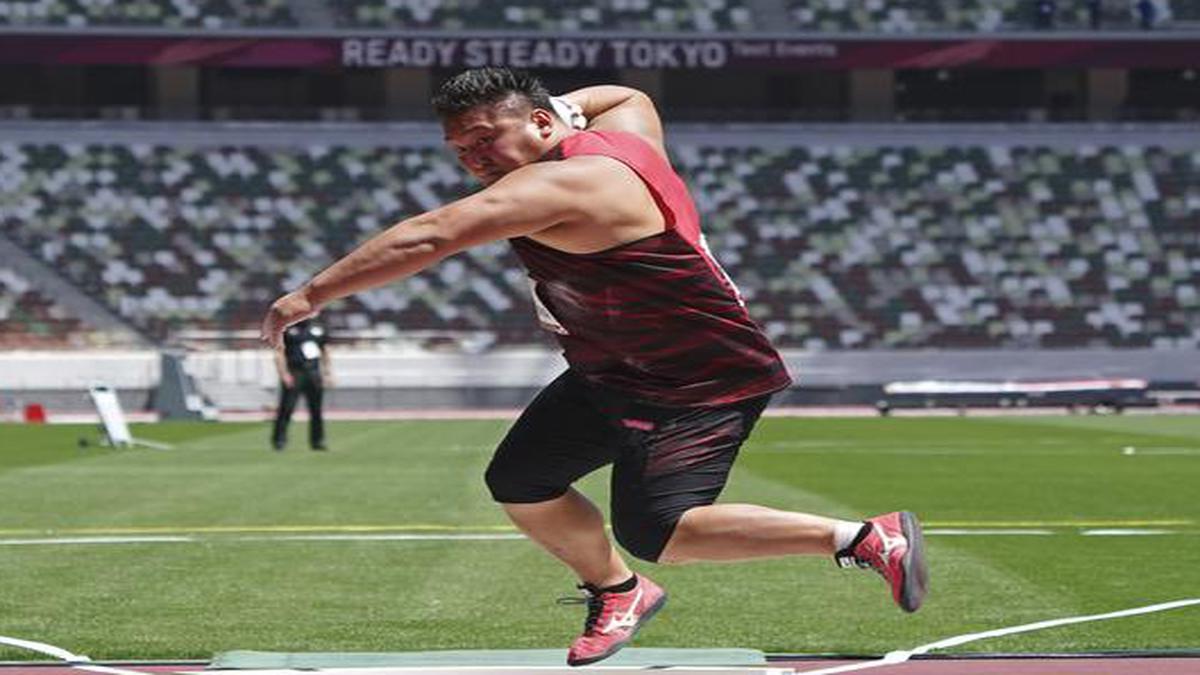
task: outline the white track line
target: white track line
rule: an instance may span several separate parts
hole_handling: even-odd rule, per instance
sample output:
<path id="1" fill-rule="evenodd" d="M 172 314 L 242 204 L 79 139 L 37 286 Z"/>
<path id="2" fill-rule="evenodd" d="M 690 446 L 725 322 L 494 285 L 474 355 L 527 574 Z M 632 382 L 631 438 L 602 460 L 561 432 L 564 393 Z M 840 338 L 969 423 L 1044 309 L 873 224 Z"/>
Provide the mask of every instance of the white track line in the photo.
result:
<path id="1" fill-rule="evenodd" d="M 1173 532 L 1168 530 L 1156 529 L 1108 528 L 1110 529 L 1087 529 L 1080 532 L 1081 536 L 1147 536 L 1172 534 Z"/>
<path id="2" fill-rule="evenodd" d="M 264 536 L 241 536 L 233 538 L 238 541 L 497 541 L 520 540 L 526 539 L 525 535 L 520 533 L 432 534 L 382 533 L 378 534 L 314 534 Z"/>
<path id="3" fill-rule="evenodd" d="M 263 670 L 212 670 L 186 671 L 179 675 L 215 675 L 219 673 L 250 675 L 576 675 L 587 674 L 610 675 L 633 675 L 637 673 L 659 673 L 667 675 L 798 675 L 795 670 L 788 668 L 773 668 L 768 665 L 744 665 L 740 667 L 723 667 L 719 665 L 588 665 L 582 670 L 561 665 L 416 665 L 412 667 L 328 668 L 299 669 L 294 668 Z"/>
<path id="4" fill-rule="evenodd" d="M 122 544 L 165 543 L 187 543 L 196 541 L 194 537 L 180 536 L 155 536 L 105 536 L 83 537 L 35 538 L 0 539 L 0 545 L 11 546 L 36 545 L 89 545 Z"/>
<path id="5" fill-rule="evenodd" d="M 519 533 L 433 534 L 380 533 L 376 534 L 249 535 L 237 536 L 187 536 L 169 535 L 70 537 L 27 538 L 9 539 L 0 538 L 0 546 L 73 545 L 154 544 L 163 543 L 208 543 L 221 541 L 234 542 L 274 542 L 307 541 L 319 542 L 340 541 L 495 541 L 524 540 L 525 536 Z"/>
<path id="6" fill-rule="evenodd" d="M 449 541 L 519 541 L 527 538 L 521 533 L 349 533 L 303 534 L 253 534 L 243 535 L 198 533 L 193 535 L 103 535 L 89 536 L 0 538 L 0 547 L 13 546 L 77 546 L 151 544 L 175 544 L 231 542 L 426 542 Z M 1141 528 L 1100 528 L 1061 530 L 1037 528 L 1003 528 L 981 529 L 959 528 L 929 528 L 924 531 L 927 536 L 981 537 L 1004 536 L 1163 536 L 1196 534 L 1195 530 Z"/>
<path id="7" fill-rule="evenodd" d="M 923 533 L 927 536 L 1002 536 L 1006 535 L 1023 536 L 1048 536 L 1056 534 L 1053 530 L 1046 529 L 1024 528 L 971 529 L 961 528 L 926 528 Z"/>
<path id="8" fill-rule="evenodd" d="M 69 667 L 80 670 L 111 675 L 149 675 L 143 671 L 135 671 L 110 667 L 92 663 L 89 657 L 72 653 L 67 650 L 48 644 L 8 637 L 0 636 L 0 644 L 36 652 L 62 660 Z"/>
<path id="9" fill-rule="evenodd" d="M 978 640 L 1005 636 L 1061 626 L 1087 622 L 1113 619 L 1200 605 L 1200 598 L 1192 598 L 1102 614 L 1050 620 L 952 637 L 917 647 L 911 650 L 901 650 L 890 652 L 878 660 L 811 671 L 799 671 L 798 675 L 829 675 L 894 665 L 906 662 L 914 655 L 921 655 L 933 650 L 950 648 Z"/>

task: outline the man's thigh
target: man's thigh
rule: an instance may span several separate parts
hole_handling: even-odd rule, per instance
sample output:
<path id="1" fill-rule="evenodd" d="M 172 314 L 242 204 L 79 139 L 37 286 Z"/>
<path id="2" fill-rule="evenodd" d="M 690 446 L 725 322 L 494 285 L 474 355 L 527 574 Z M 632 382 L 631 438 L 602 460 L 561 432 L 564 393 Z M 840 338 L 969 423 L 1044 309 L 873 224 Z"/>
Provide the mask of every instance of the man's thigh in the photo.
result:
<path id="1" fill-rule="evenodd" d="M 494 454 L 485 476 L 494 500 L 504 503 L 536 503 L 562 496 L 576 480 L 615 460 L 618 443 L 618 430 L 606 416 L 598 410 L 588 385 L 580 377 L 568 370 L 543 389 L 512 426 Z"/>
<path id="2" fill-rule="evenodd" d="M 768 396 L 719 407 L 686 409 L 668 409 L 652 407 L 630 408 L 622 422 L 633 428 L 626 449 L 615 462 L 612 480 L 612 518 L 614 530 L 626 548 L 646 559 L 657 559 L 682 515 L 689 509 L 714 503 L 723 490 L 741 446 L 751 432 L 769 400 Z"/>

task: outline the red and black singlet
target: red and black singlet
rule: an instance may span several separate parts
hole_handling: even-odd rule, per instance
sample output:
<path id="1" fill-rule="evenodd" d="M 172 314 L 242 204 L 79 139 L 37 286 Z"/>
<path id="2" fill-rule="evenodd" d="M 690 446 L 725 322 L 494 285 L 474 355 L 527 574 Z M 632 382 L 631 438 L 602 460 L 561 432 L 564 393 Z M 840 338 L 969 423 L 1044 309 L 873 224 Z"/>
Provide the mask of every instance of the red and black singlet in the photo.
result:
<path id="1" fill-rule="evenodd" d="M 539 322 L 556 336 L 572 369 L 590 381 L 653 404 L 682 407 L 722 405 L 782 390 L 792 382 L 780 356 L 748 314 L 735 286 L 709 253 L 701 234 L 698 213 L 685 185 L 666 160 L 644 140 L 632 133 L 589 131 L 568 136 L 558 148 L 563 158 L 580 155 L 601 155 L 617 159 L 637 173 L 654 198 L 666 221 L 665 232 L 589 255 L 566 253 L 522 236 L 509 241 L 529 271 Z"/>

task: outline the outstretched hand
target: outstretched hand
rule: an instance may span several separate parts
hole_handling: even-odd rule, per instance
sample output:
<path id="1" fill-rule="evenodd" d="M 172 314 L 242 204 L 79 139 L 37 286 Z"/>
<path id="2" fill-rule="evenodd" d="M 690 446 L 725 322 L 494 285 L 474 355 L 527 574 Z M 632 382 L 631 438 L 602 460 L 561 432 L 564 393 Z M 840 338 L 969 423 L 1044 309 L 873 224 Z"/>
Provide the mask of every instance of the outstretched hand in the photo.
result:
<path id="1" fill-rule="evenodd" d="M 282 345 L 282 333 L 289 326 L 316 315 L 318 308 L 314 306 L 303 292 L 295 291 L 279 298 L 271 306 L 263 320 L 260 331 L 260 339 L 274 349 L 279 349 Z"/>

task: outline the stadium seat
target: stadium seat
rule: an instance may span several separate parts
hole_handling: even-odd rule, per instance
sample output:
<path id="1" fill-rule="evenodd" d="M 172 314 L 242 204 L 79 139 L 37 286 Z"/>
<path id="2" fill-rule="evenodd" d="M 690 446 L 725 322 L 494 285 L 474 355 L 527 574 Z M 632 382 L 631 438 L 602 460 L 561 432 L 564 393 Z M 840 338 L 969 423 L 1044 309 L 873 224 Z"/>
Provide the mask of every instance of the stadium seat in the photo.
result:
<path id="1" fill-rule="evenodd" d="M 567 0 L 551 3 L 522 0 L 501 3 L 484 0 L 374 0 L 370 2 L 333 4 L 339 24 L 348 27 L 462 29 L 500 29 L 548 31 L 613 30 L 696 31 L 746 31 L 756 28 L 750 9 L 737 0 Z"/>
<path id="2" fill-rule="evenodd" d="M 0 0 L 0 25 L 23 26 L 47 25 L 80 27 L 133 26 L 168 28 L 212 29 L 250 27 L 286 27 L 298 25 L 287 0 Z"/>
<path id="3" fill-rule="evenodd" d="M 106 346 L 107 336 L 101 332 L 90 328 L 55 301 L 37 289 L 33 282 L 14 269 L 6 266 L 0 266 L 0 350 L 39 349 L 57 349 Z"/>
<path id="4" fill-rule="evenodd" d="M 1034 3 L 1020 0 L 788 0 L 788 10 L 795 28 L 802 31 L 831 32 L 862 32 L 888 34 L 907 34 L 955 31 L 964 32 L 992 32 L 1035 29 Z M 1054 26 L 1060 29 L 1091 29 L 1091 21 L 1085 2 L 1069 3 L 1059 2 L 1054 17 Z M 1137 21 L 1131 10 L 1131 3 L 1119 0 L 1102 3 L 1101 27 L 1112 29 L 1132 29 Z M 1173 11 L 1165 20 L 1196 21 L 1200 11 L 1200 4 L 1193 2 L 1168 3 Z"/>
<path id="5" fill-rule="evenodd" d="M 1174 347 L 1200 344 L 1200 242 L 1194 235 L 1200 204 L 1200 152 L 1149 146 L 990 146 L 770 147 L 732 143 L 719 146 L 676 144 L 671 150 L 705 218 L 710 246 L 738 284 L 753 315 L 784 346 L 824 349 L 959 347 Z M 305 147 L 25 144 L 0 144 L 0 173 L 8 190 L 0 201 L 0 218 L 10 238 L 145 331 L 163 339 L 183 329 L 253 329 L 267 303 L 387 225 L 471 191 L 470 180 L 446 154 L 427 147 Z M 526 278 L 506 244 L 497 243 L 464 253 L 410 280 L 348 298 L 329 310 L 335 327 L 484 333 L 501 345 L 544 341 L 531 319 Z M 35 314 L 43 325 L 53 317 L 45 307 Z"/>

